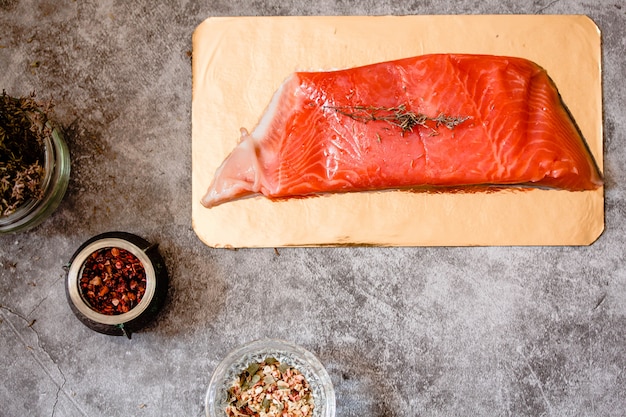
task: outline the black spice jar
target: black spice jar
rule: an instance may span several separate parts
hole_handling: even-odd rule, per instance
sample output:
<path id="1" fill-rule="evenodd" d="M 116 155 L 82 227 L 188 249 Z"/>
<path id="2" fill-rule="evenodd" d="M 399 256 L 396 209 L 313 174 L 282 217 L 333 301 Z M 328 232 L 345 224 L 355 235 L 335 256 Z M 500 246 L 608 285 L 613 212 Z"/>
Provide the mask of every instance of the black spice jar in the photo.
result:
<path id="1" fill-rule="evenodd" d="M 71 309 L 78 319 L 89 328 L 104 334 L 131 337 L 132 332 L 137 331 L 153 320 L 163 305 L 168 290 L 168 275 L 163 259 L 158 252 L 156 244 L 151 244 L 142 238 L 133 234 L 122 232 L 108 232 L 89 239 L 75 252 L 67 266 L 66 295 Z"/>

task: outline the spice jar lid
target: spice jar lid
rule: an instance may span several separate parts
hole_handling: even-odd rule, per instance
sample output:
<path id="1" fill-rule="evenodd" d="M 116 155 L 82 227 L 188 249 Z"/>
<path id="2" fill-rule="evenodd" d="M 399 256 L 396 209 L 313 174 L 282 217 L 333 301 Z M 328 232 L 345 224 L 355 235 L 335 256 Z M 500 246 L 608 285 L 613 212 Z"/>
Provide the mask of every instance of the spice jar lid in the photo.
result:
<path id="1" fill-rule="evenodd" d="M 124 232 L 109 232 L 95 236 L 87 241 L 75 252 L 67 266 L 66 294 L 70 307 L 77 318 L 88 327 L 101 333 L 112 335 L 125 335 L 130 338 L 132 332 L 137 331 L 154 318 L 163 305 L 168 285 L 168 277 L 164 262 L 157 249 L 157 245 L 151 244 L 139 236 Z"/>

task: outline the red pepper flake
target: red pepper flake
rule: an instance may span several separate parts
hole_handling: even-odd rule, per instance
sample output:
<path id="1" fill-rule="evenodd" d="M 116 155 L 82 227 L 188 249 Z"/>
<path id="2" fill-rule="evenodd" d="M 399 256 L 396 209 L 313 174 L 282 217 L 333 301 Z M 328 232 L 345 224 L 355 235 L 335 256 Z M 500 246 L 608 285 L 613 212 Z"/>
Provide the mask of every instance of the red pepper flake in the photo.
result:
<path id="1" fill-rule="evenodd" d="M 115 315 L 128 312 L 140 302 L 146 290 L 146 273 L 142 264 L 136 256 L 125 249 L 113 247 L 100 249 L 90 255 L 84 264 L 79 283 L 80 288 L 83 298 L 94 311 L 107 315 Z"/>

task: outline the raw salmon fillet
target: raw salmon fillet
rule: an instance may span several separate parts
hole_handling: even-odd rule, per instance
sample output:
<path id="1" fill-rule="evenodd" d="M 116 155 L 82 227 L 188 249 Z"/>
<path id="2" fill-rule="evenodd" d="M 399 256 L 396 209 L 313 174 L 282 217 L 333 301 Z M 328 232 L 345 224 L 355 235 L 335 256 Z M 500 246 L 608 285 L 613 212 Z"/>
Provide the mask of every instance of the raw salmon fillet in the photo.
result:
<path id="1" fill-rule="evenodd" d="M 533 62 L 519 58 L 494 56 L 435 54 L 403 59 L 343 70 L 323 72 L 297 72 L 290 76 L 277 91 L 257 127 L 250 134 L 243 128 L 240 142 L 218 169 L 201 203 L 209 208 L 234 200 L 257 195 L 278 199 L 330 193 L 396 189 L 437 190 L 473 186 L 531 186 L 575 191 L 592 190 L 602 186 L 601 176 L 585 141 L 545 70 Z"/>

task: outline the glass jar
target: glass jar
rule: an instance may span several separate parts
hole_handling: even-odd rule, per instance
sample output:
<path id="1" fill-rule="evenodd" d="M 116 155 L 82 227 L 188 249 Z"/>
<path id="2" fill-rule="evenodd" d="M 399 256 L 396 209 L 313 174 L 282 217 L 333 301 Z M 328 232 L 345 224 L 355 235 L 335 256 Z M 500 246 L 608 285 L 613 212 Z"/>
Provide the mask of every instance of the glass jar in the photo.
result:
<path id="1" fill-rule="evenodd" d="M 38 225 L 50 216 L 56 209 L 62 200 L 68 186 L 70 174 L 70 153 L 61 130 L 53 126 L 51 136 L 44 139 L 44 176 L 42 185 L 44 192 L 42 199 L 31 199 L 24 203 L 8 216 L 0 216 L 0 234 L 9 233 L 28 230 Z"/>

